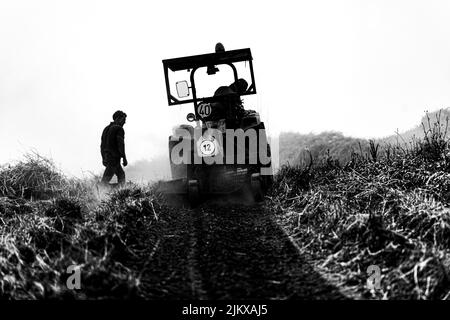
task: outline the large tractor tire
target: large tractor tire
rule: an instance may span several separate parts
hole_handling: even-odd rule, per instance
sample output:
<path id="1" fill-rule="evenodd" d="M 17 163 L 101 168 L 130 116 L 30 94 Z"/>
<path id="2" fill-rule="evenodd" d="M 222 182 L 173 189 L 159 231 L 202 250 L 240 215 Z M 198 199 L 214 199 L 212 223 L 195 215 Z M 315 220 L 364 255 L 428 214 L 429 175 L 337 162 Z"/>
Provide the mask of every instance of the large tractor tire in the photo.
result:
<path id="1" fill-rule="evenodd" d="M 191 206 L 193 207 L 199 204 L 200 200 L 200 191 L 199 187 L 198 180 L 189 180 L 188 183 L 188 200 Z"/>
<path id="2" fill-rule="evenodd" d="M 252 194 L 255 201 L 255 202 L 259 202 L 263 201 L 264 197 L 263 187 L 262 184 L 261 177 L 259 173 L 253 173 L 251 176 L 250 181 L 250 185 Z"/>

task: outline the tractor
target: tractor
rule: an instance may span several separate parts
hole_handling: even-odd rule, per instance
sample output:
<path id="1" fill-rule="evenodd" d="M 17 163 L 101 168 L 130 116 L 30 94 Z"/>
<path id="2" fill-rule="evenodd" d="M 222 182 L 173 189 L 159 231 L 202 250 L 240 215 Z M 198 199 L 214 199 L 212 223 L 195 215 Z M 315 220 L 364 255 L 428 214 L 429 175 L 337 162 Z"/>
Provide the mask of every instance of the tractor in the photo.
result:
<path id="1" fill-rule="evenodd" d="M 210 194 L 227 194 L 248 191 L 256 202 L 262 201 L 273 180 L 270 149 L 264 124 L 261 120 L 258 111 L 244 109 L 242 97 L 256 94 L 256 88 L 251 50 L 249 48 L 226 51 L 221 43 L 217 43 L 215 52 L 210 53 L 163 60 L 164 73 L 168 105 L 193 104 L 194 110 L 186 115 L 186 120 L 196 125 L 186 124 L 177 125 L 169 137 L 169 155 L 172 180 L 164 182 L 161 188 L 165 193 L 186 194 L 190 203 L 193 207 Z"/>

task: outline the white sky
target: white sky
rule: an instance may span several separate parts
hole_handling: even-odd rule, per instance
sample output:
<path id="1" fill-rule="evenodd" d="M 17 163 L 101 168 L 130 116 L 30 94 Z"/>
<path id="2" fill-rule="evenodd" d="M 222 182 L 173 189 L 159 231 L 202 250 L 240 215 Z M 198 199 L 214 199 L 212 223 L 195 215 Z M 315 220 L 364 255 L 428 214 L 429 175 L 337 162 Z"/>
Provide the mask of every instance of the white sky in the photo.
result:
<path id="1" fill-rule="evenodd" d="M 378 137 L 392 134 L 397 129 L 406 130 L 417 124 L 425 111 L 450 106 L 450 1 L 414 1 L 410 0 L 300 1 L 204 1 L 192 0 L 160 1 L 34 1 L 0 0 L 0 164 L 20 158 L 30 147 L 52 158 L 65 170 L 78 176 L 82 170 L 97 172 L 102 169 L 99 150 L 100 134 L 116 109 L 123 109 L 128 115 L 125 127 L 128 158 L 130 162 L 167 152 L 167 138 L 172 128 L 192 107 L 167 106 L 161 59 L 213 52 L 216 42 L 222 42 L 227 50 L 250 47 L 253 55 L 258 97 L 248 108 L 261 110 L 268 129 L 273 132 L 292 130 L 304 133 L 336 130 L 348 135 L 362 137 Z"/>

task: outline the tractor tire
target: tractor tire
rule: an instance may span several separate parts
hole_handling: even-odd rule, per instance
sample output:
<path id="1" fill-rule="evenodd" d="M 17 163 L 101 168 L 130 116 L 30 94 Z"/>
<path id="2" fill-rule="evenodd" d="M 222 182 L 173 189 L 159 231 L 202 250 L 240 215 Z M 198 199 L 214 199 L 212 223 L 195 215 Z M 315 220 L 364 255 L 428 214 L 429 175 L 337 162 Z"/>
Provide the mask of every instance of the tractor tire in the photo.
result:
<path id="1" fill-rule="evenodd" d="M 199 187 L 198 180 L 189 180 L 188 183 L 188 200 L 191 207 L 194 207 L 199 204 L 200 198 L 200 191 Z"/>
<path id="2" fill-rule="evenodd" d="M 258 173 L 253 173 L 251 176 L 250 181 L 250 185 L 254 201 L 256 202 L 260 202 L 264 200 L 264 195 L 262 183 L 260 174 Z"/>

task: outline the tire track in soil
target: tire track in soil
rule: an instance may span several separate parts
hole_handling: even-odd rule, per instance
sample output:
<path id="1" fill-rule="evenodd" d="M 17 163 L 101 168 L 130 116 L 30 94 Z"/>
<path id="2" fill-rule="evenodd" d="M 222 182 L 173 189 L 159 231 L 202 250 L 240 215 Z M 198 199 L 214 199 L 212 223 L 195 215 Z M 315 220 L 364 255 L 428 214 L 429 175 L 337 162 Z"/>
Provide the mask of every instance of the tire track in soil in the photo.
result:
<path id="1" fill-rule="evenodd" d="M 341 292 L 327 281 L 308 263 L 307 258 L 300 254 L 298 250 L 285 232 L 274 219 L 272 214 L 259 205 L 247 205 L 225 201 L 208 201 L 193 210 L 183 207 L 171 208 L 165 216 L 161 215 L 157 225 L 141 232 L 139 237 L 147 248 L 133 268 L 141 271 L 140 297 L 146 299 L 194 299 L 198 300 L 245 299 L 347 299 Z"/>
<path id="2" fill-rule="evenodd" d="M 324 279 L 299 253 L 284 231 L 272 218 L 271 214 L 258 205 L 248 206 L 240 204 L 228 204 L 209 202 L 193 210 L 196 225 L 197 263 L 198 269 L 197 279 L 202 279 L 202 290 L 207 290 L 207 297 L 214 300 L 226 299 L 347 299 L 339 290 Z"/>
<path id="3" fill-rule="evenodd" d="M 141 281 L 139 292 L 141 298 L 148 299 L 193 299 L 191 287 L 189 253 L 191 249 L 191 224 L 189 211 L 181 208 L 179 209 L 171 209 L 166 215 L 161 215 L 158 223 L 147 230 L 142 230 L 143 245 L 147 248 L 145 252 L 140 255 L 140 264 L 136 266 L 140 271 Z"/>
<path id="4" fill-rule="evenodd" d="M 188 259 L 189 275 L 191 283 L 192 293 L 193 297 L 200 300 L 207 300 L 208 298 L 207 293 L 204 286 L 204 281 L 200 272 L 200 267 L 198 259 L 199 253 L 199 235 L 201 238 L 201 233 L 199 234 L 198 230 L 201 225 L 201 221 L 194 211 L 190 211 L 190 247 Z"/>

